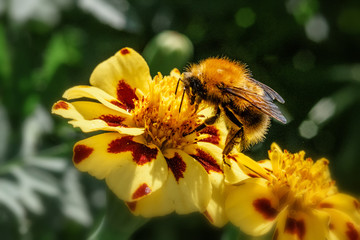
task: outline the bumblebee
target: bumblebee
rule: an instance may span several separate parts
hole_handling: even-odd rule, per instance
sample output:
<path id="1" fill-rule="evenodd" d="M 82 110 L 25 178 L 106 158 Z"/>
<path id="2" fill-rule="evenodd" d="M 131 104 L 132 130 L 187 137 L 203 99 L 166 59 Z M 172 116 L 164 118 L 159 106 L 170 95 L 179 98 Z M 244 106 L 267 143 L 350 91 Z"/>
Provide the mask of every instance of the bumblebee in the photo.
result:
<path id="1" fill-rule="evenodd" d="M 204 124 L 197 127 L 194 131 L 199 131 L 208 125 L 214 124 L 217 119 L 221 116 L 225 116 L 226 124 L 229 130 L 225 144 L 223 154 L 226 155 L 236 146 L 242 151 L 263 140 L 266 133 L 270 125 L 271 116 L 285 125 L 286 120 L 278 107 L 274 104 L 274 100 L 284 104 L 283 98 L 271 88 L 264 84 L 252 78 L 251 74 L 244 64 L 224 58 L 208 58 L 196 64 L 192 64 L 187 68 L 179 82 L 181 81 L 184 89 L 183 97 L 185 93 L 189 96 L 191 105 L 195 104 L 196 109 L 203 100 L 214 106 L 216 114 L 205 120 Z"/>

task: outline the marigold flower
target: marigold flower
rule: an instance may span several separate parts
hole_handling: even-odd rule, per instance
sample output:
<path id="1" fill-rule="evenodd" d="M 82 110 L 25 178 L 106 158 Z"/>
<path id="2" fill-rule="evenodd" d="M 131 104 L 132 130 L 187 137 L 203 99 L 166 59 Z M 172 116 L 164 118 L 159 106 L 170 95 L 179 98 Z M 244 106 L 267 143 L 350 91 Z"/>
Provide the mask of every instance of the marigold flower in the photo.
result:
<path id="1" fill-rule="evenodd" d="M 233 190 L 229 192 L 225 204 L 226 213 L 230 221 L 246 233 L 255 236 L 266 234 L 276 223 L 273 239 L 347 239 L 351 240 L 360 239 L 360 205 L 358 200 L 348 195 L 337 192 L 335 182 L 331 179 L 327 159 L 320 159 L 314 162 L 309 158 L 304 159 L 305 151 L 293 154 L 281 149 L 274 143 L 269 152 L 269 160 L 259 162 L 258 166 L 263 168 L 252 178 L 248 178 L 234 185 Z"/>
<path id="2" fill-rule="evenodd" d="M 134 49 L 124 48 L 97 66 L 89 79 L 92 86 L 77 86 L 67 90 L 62 97 L 73 102 L 59 101 L 53 105 L 52 112 L 61 116 L 72 120 L 68 122 L 86 132 L 91 132 L 101 130 L 105 132 L 77 142 L 74 147 L 73 163 L 81 171 L 85 171 L 99 179 L 105 179 L 108 186 L 119 198 L 125 201 L 128 207 L 134 214 L 149 217 L 168 214 L 173 211 L 182 214 L 198 211 L 202 212 L 214 225 L 221 226 L 227 222 L 223 208 L 225 186 L 224 181 L 222 151 L 227 131 L 223 122 L 209 126 L 198 132 L 193 131 L 213 112 L 204 105 L 197 112 L 185 97 L 180 113 L 181 90 L 175 96 L 175 88 L 178 80 L 181 76 L 178 70 L 174 69 L 169 76 L 158 75 L 151 79 L 148 66 L 142 57 Z"/>

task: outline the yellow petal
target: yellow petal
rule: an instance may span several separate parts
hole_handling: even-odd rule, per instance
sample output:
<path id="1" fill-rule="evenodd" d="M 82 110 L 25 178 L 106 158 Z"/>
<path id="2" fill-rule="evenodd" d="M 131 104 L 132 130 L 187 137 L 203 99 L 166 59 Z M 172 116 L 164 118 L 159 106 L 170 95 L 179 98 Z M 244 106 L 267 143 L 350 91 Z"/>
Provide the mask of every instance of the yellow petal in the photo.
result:
<path id="1" fill-rule="evenodd" d="M 177 149 L 167 149 L 164 153 L 169 170 L 169 176 L 163 190 L 167 197 L 173 202 L 175 211 L 180 214 L 186 214 L 195 211 L 204 212 L 209 202 L 211 195 L 211 185 L 208 174 L 200 164 L 190 156 L 184 152 Z"/>
<path id="2" fill-rule="evenodd" d="M 143 94 L 147 94 L 149 90 L 149 82 L 151 78 L 148 65 L 142 57 L 134 50 L 130 48 L 123 48 L 113 56 L 98 65 L 93 72 L 90 78 L 90 84 L 103 90 L 120 101 L 125 104 L 130 108 L 133 108 L 132 100 L 137 98 L 135 92 L 137 89 L 141 90 Z"/>
<path id="3" fill-rule="evenodd" d="M 270 160 L 262 160 L 258 161 L 258 163 L 263 169 L 264 167 L 264 170 L 270 173 L 272 173 L 272 165 Z"/>
<path id="4" fill-rule="evenodd" d="M 359 201 L 355 198 L 349 195 L 339 193 L 334 195 L 333 195 L 323 200 L 319 205 L 319 207 L 325 209 L 325 208 L 334 209 L 338 210 L 343 212 L 349 216 L 354 220 L 352 221 L 358 222 L 360 225 L 360 205 Z"/>
<path id="5" fill-rule="evenodd" d="M 229 163 L 225 165 L 224 168 L 226 179 L 230 184 L 234 184 L 238 183 L 243 180 L 250 177 L 262 177 L 266 179 L 271 179 L 270 172 L 266 171 L 259 163 L 253 160 L 249 157 L 242 153 L 233 153 L 226 156 L 226 162 Z"/>
<path id="6" fill-rule="evenodd" d="M 208 173 L 215 172 L 223 174 L 222 165 L 223 165 L 222 154 L 222 149 L 215 145 L 207 142 L 199 142 L 196 144 L 188 145 L 184 147 L 184 152 L 185 152 L 191 156 L 201 164 L 206 171 Z"/>
<path id="7" fill-rule="evenodd" d="M 252 177 L 247 174 L 247 169 L 240 163 L 236 160 L 240 157 L 246 157 L 246 156 L 240 153 L 240 154 L 230 154 L 226 156 L 225 161 L 228 164 L 224 164 L 224 168 L 225 178 L 226 182 L 230 184 L 236 184 L 246 179 Z"/>
<path id="8" fill-rule="evenodd" d="M 198 161 L 208 174 L 211 184 L 212 188 L 212 192 L 209 203 L 206 209 L 203 213 L 213 225 L 220 227 L 224 225 L 228 221 L 224 210 L 225 192 L 224 176 L 222 168 L 223 163 L 222 154 L 222 149 L 212 143 L 206 142 L 199 142 L 193 145 L 189 145 L 184 148 L 184 151 Z"/>
<path id="9" fill-rule="evenodd" d="M 125 104 L 121 102 L 104 91 L 99 88 L 95 87 L 87 86 L 75 86 L 65 91 L 64 95 L 63 93 L 63 98 L 70 100 L 74 99 L 83 98 L 83 97 L 97 100 L 104 105 L 109 108 L 117 111 L 125 115 L 131 116 Z"/>
<path id="10" fill-rule="evenodd" d="M 150 218 L 153 217 L 166 215 L 174 211 L 175 208 L 172 199 L 165 192 L 167 188 L 163 187 L 167 184 L 162 185 L 164 186 L 151 194 L 137 201 L 131 202 L 126 202 L 127 205 L 129 209 L 135 215 L 139 215 Z"/>
<path id="11" fill-rule="evenodd" d="M 345 213 L 335 209 L 325 209 L 323 210 L 330 214 L 330 224 L 329 222 L 330 235 L 329 239 L 332 240 L 359 240 L 360 238 L 360 223 L 354 221 L 346 214 Z"/>
<path id="12" fill-rule="evenodd" d="M 60 100 L 61 101 L 57 101 L 52 107 L 52 113 L 55 114 L 59 115 L 65 118 L 74 119 L 78 119 L 80 120 L 85 119 L 82 116 L 76 109 L 73 105 L 67 102 Z"/>
<path id="13" fill-rule="evenodd" d="M 271 145 L 271 149 L 268 151 L 268 155 L 271 162 L 272 168 L 272 170 L 276 173 L 277 173 L 282 171 L 282 166 L 279 166 L 280 161 L 281 163 L 281 158 L 283 154 L 283 152 L 279 146 L 275 143 L 272 143 Z"/>
<path id="14" fill-rule="evenodd" d="M 74 120 L 68 122 L 75 127 L 79 127 L 83 132 L 89 132 L 101 130 L 108 131 L 116 131 L 121 134 L 138 135 L 142 134 L 144 132 L 144 128 L 130 127 L 135 125 L 132 119 L 127 115 L 117 111 L 110 109 L 99 103 L 92 102 L 86 101 L 79 101 L 70 103 L 63 101 L 59 101 L 55 103 L 52 109 L 52 113 L 57 114 L 65 118 L 69 118 Z"/>
<path id="15" fill-rule="evenodd" d="M 225 203 L 225 207 L 228 218 L 233 224 L 237 226 L 243 231 L 248 234 L 256 236 L 262 235 L 266 233 L 270 230 L 274 223 L 278 213 L 278 200 L 272 192 L 272 188 L 268 185 L 268 181 L 261 178 L 250 178 L 245 180 L 238 185 L 231 191 L 230 190 Z"/>
<path id="16" fill-rule="evenodd" d="M 170 76 L 175 77 L 178 79 L 182 76 L 181 75 L 180 71 L 176 68 L 175 68 L 171 70 L 170 75 Z"/>
<path id="17" fill-rule="evenodd" d="M 278 219 L 278 223 L 276 229 L 274 233 L 274 239 L 283 240 L 305 240 L 324 239 L 328 239 L 328 231 L 329 215 L 321 211 L 311 210 L 310 209 L 305 212 L 299 211 L 290 210 L 286 208 L 279 214 Z"/>
<path id="18" fill-rule="evenodd" d="M 219 173 L 213 172 L 211 172 L 209 176 L 211 181 L 212 187 L 212 192 L 210 200 L 205 212 L 203 212 L 203 213 L 212 224 L 218 227 L 221 227 L 225 225 L 228 221 L 228 219 L 225 212 L 225 202 L 226 190 L 227 190 L 224 179 L 224 175 Z"/>
<path id="19" fill-rule="evenodd" d="M 207 142 L 217 146 L 222 149 L 224 148 L 227 135 L 228 131 L 226 127 L 225 121 L 221 118 L 214 123 L 214 124 L 207 126 L 199 132 L 201 134 L 199 138 L 198 136 L 199 142 Z M 199 115 L 206 114 L 209 116 L 209 113 L 207 113 L 209 109 L 210 108 L 208 108 L 199 113 Z M 213 112 L 210 116 L 211 116 L 215 115 L 214 114 Z"/>
<path id="20" fill-rule="evenodd" d="M 78 142 L 74 147 L 74 154 L 73 161 L 76 167 L 81 171 L 85 171 L 100 179 L 105 178 L 108 186 L 119 198 L 125 201 L 132 201 L 143 198 L 160 188 L 166 180 L 168 171 L 166 162 L 162 154 L 154 144 L 146 144 L 142 136 L 126 136 L 115 133 L 105 133 L 94 136 Z"/>

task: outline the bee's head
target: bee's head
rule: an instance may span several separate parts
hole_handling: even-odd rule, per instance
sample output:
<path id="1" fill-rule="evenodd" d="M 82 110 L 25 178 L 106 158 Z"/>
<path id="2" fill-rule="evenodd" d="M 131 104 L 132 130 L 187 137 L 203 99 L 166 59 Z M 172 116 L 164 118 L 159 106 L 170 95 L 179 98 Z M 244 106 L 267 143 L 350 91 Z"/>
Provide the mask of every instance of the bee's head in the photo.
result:
<path id="1" fill-rule="evenodd" d="M 190 72 L 184 72 L 183 74 L 183 78 L 179 79 L 182 81 L 184 88 L 188 88 L 191 87 L 192 77 L 193 79 L 192 73 Z"/>
<path id="2" fill-rule="evenodd" d="M 185 89 L 190 98 L 193 98 L 198 97 L 202 99 L 205 99 L 206 97 L 206 92 L 204 84 L 202 82 L 199 77 L 195 75 L 191 72 L 184 72 L 182 81 Z"/>

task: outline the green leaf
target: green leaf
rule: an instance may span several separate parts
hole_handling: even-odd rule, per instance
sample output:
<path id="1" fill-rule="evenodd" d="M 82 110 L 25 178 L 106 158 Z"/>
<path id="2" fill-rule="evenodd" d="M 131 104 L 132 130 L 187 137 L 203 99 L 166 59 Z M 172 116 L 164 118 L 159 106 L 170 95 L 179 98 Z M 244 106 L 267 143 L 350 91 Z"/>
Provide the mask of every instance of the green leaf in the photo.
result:
<path id="1" fill-rule="evenodd" d="M 6 33 L 4 28 L 1 24 L 0 27 L 0 75 L 0 80 L 2 87 L 3 88 L 9 87 L 10 82 L 11 69 L 11 61 L 9 49 L 9 45 L 6 38 Z"/>
<path id="2" fill-rule="evenodd" d="M 52 37 L 45 51 L 44 60 L 44 64 L 39 72 L 35 72 L 34 79 L 36 81 L 36 85 L 42 88 L 47 86 L 54 78 L 55 73 L 64 65 L 71 65 L 75 64 L 80 61 L 81 55 L 79 49 L 82 43 L 82 36 L 80 30 L 70 28 L 57 33 Z"/>

